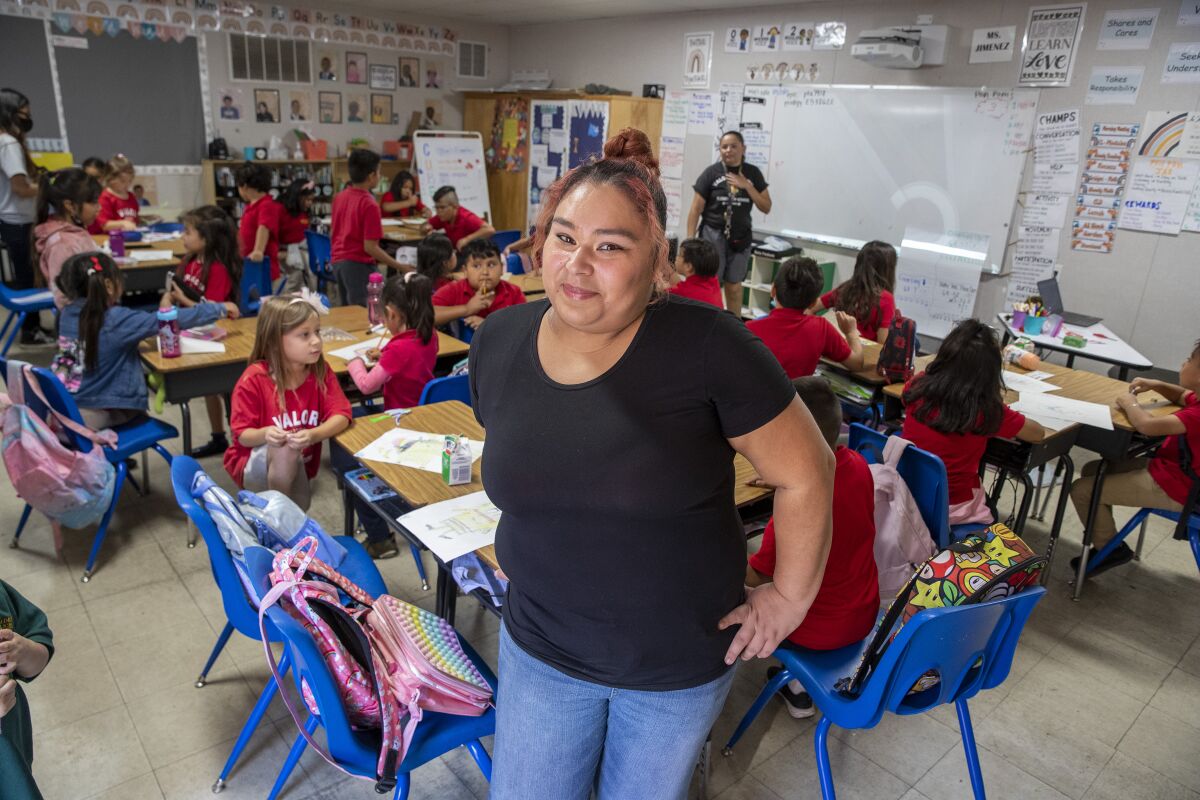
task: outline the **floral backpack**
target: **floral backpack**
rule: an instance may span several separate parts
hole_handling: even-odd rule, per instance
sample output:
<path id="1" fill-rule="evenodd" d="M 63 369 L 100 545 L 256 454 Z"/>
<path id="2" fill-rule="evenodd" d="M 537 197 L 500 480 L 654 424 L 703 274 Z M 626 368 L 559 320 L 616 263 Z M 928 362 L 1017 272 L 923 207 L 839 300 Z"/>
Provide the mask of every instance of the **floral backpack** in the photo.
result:
<path id="1" fill-rule="evenodd" d="M 906 623 L 921 610 L 985 602 L 1013 595 L 1037 583 L 1047 562 L 1046 557 L 1038 555 L 1018 536 L 1002 523 L 997 523 L 984 530 L 953 543 L 921 564 L 896 597 L 878 624 L 854 674 L 837 682 L 836 689 L 849 696 L 856 696 L 882 658 L 888 646 Z M 922 691 L 936 684 L 939 679 L 936 673 L 926 673 L 912 688 L 911 693 Z"/>

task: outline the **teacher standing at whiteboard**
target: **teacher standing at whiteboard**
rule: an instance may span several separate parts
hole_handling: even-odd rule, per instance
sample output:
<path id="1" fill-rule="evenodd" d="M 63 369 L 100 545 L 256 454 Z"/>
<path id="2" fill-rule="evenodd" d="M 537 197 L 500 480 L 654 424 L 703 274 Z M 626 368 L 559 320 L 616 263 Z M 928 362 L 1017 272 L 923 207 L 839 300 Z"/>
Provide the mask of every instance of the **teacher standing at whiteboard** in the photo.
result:
<path id="1" fill-rule="evenodd" d="M 687 232 L 711 243 L 717 250 L 720 266 L 718 276 L 722 281 L 727 309 L 737 316 L 741 315 L 743 292 L 742 284 L 748 271 L 752 236 L 751 205 L 766 215 L 771 211 L 772 203 L 765 178 L 757 167 L 744 161 L 745 147 L 743 136 L 735 130 L 722 134 L 719 146 L 720 160 L 704 170 L 693 186 L 695 193 L 688 216 Z"/>

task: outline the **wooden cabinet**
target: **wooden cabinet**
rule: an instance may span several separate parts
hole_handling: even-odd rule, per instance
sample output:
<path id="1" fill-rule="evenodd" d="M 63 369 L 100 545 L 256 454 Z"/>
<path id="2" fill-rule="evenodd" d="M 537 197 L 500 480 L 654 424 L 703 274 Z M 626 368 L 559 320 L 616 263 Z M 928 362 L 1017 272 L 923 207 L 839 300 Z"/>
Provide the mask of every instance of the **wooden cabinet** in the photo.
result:
<path id="1" fill-rule="evenodd" d="M 662 124 L 662 100 L 621 95 L 587 95 L 572 90 L 516 93 L 469 92 L 465 94 L 463 130 L 480 132 L 485 152 L 490 145 L 498 101 L 519 97 L 531 103 L 538 100 L 574 100 L 602 101 L 609 103 L 608 130 L 610 136 L 624 127 L 633 127 L 646 132 L 657 154 Z M 488 168 L 488 189 L 494 226 L 499 230 L 516 229 L 524 232 L 532 221 L 527 219 L 529 195 L 529 166 L 527 160 L 523 170 L 515 172 Z"/>

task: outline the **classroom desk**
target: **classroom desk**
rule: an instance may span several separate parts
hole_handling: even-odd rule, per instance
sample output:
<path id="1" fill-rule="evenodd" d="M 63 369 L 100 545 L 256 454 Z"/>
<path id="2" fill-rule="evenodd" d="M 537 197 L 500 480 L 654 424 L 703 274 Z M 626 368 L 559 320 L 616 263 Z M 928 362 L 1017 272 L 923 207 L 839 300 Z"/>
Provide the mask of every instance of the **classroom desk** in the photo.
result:
<path id="1" fill-rule="evenodd" d="M 181 264 L 179 258 L 184 252 L 181 239 L 174 239 L 151 243 L 139 242 L 126 244 L 128 249 L 163 251 L 163 259 L 153 261 L 117 261 L 125 282 L 124 291 L 129 293 L 159 291 L 165 287 L 166 273 Z M 97 234 L 92 237 L 98 246 L 107 245 L 108 240 L 107 235 Z"/>
<path id="2" fill-rule="evenodd" d="M 1095 452 L 1105 459 L 1126 458 L 1135 446 L 1143 445 L 1147 440 L 1136 433 L 1124 412 L 1112 405 L 1114 398 L 1128 389 L 1127 384 L 1101 375 L 1043 362 L 1038 369 L 1052 374 L 1047 381 L 1061 387 L 1055 394 L 1061 397 L 1103 404 L 1110 407 L 1114 429 L 1110 431 L 1077 423 L 1058 431 L 1050 430 L 1041 442 L 1033 443 L 994 438 L 989 439 L 983 462 L 996 467 L 1001 473 L 992 498 L 994 502 L 1008 472 L 1017 475 L 1024 485 L 1022 501 L 1013 527 L 1016 533 L 1021 534 L 1028 515 L 1034 487 L 1028 473 L 1058 459 L 1054 477 L 1062 475 L 1063 479 L 1046 553 L 1048 564 L 1043 573 L 1043 583 L 1049 578 L 1050 566 L 1061 528 L 1074 471 L 1069 452 L 1074 445 Z M 888 385 L 883 391 L 888 404 L 886 415 L 891 420 L 901 416 L 903 384 Z M 1141 395 L 1143 405 L 1148 405 L 1155 416 L 1170 414 L 1177 409 L 1154 391 Z M 1106 462 L 1102 460 L 1096 481 L 1092 504 L 1085 530 L 1090 531 L 1098 501 L 1098 489 L 1102 485 Z M 1028 371 L 1014 365 L 1005 365 L 1006 371 L 1022 375 Z M 1004 399 L 1011 404 L 1019 399 L 1017 393 L 1008 390 Z M 931 360 L 931 355 L 916 360 L 918 372 Z M 1075 594 L 1077 600 L 1082 588 L 1077 580 Z"/>
<path id="3" fill-rule="evenodd" d="M 831 373 L 860 386 L 870 393 L 869 399 L 864 402 L 856 398 L 849 397 L 839 393 L 839 399 L 853 404 L 871 415 L 873 427 L 878 427 L 882 420 L 879 413 L 879 405 L 884 402 L 883 388 L 888 384 L 888 379 L 878 373 L 876 369 L 882 347 L 873 341 L 862 339 L 864 363 L 862 369 L 853 371 L 847 369 L 840 363 L 822 357 L 819 363 L 819 373 L 827 376 Z"/>
<path id="4" fill-rule="evenodd" d="M 152 337 L 142 342 L 139 349 L 143 363 L 163 376 L 166 400 L 180 405 L 183 431 L 183 452 L 191 452 L 191 425 L 189 401 L 194 398 L 231 392 L 246 366 L 254 341 L 257 318 L 249 317 L 236 320 L 221 320 L 216 324 L 230 332 L 223 341 L 225 353 L 188 354 L 177 358 L 163 358 L 158 352 L 156 339 Z M 359 306 L 344 306 L 331 309 L 330 314 L 321 318 L 322 328 L 339 328 L 356 337 L 357 343 L 376 338 L 367 334 L 368 326 L 365 307 Z M 469 345 L 435 330 L 439 343 L 438 360 L 457 361 L 469 351 Z M 340 377 L 347 374 L 347 361 L 328 355 L 327 360 L 334 373 Z M 350 341 L 326 342 L 326 351 L 350 345 Z"/>
<path id="5" fill-rule="evenodd" d="M 397 220 L 389 220 L 385 218 L 383 222 L 385 239 L 392 241 L 406 244 L 419 242 L 426 235 L 421 232 L 421 226 L 408 224 Z"/>
<path id="6" fill-rule="evenodd" d="M 522 289 L 523 293 L 528 297 L 532 295 L 545 295 L 546 291 L 544 285 L 543 280 L 541 276 L 527 273 L 513 275 L 511 274 L 505 274 L 504 279 L 512 283 Z"/>
<path id="7" fill-rule="evenodd" d="M 483 490 L 480 471 L 486 452 L 472 467 L 472 481 L 468 484 L 447 487 L 439 474 L 383 462 L 363 461 L 410 506 L 416 508 Z M 459 433 L 478 441 L 485 441 L 485 432 L 476 420 L 470 407 L 458 401 L 446 401 L 416 408 L 400 419 L 400 426 L 414 430 L 433 433 Z M 748 484 L 758 475 L 747 459 L 737 453 L 734 460 L 735 477 L 734 500 L 740 512 L 751 509 L 772 496 L 773 489 Z M 360 417 L 353 420 L 352 425 L 335 438 L 336 444 L 355 454 L 396 425 L 390 419 L 380 420 L 375 417 Z M 457 587 L 446 565 L 438 559 L 437 598 L 437 613 L 453 624 Z M 493 545 L 475 551 L 483 563 L 494 569 L 499 567 Z M 394 519 L 383 517 L 391 528 L 419 547 L 424 547 L 417 538 Z M 343 497 L 347 510 L 347 530 L 353 527 L 350 489 L 343 486 Z M 489 602 L 484 605 L 494 611 L 494 605 Z"/>
<path id="8" fill-rule="evenodd" d="M 1032 336 L 1011 327 L 1011 313 L 996 315 L 1004 330 L 1003 344 L 1007 344 L 1013 338 L 1024 337 L 1033 341 L 1037 346 L 1067 354 L 1067 367 L 1073 367 L 1076 356 L 1115 365 L 1119 368 L 1119 380 L 1127 381 L 1129 369 L 1144 370 L 1152 368 L 1154 364 L 1100 323 L 1086 328 L 1075 326 L 1064 325 L 1058 337 L 1040 335 Z M 1079 333 L 1087 339 L 1087 345 L 1081 349 L 1064 345 L 1061 338 L 1069 331 Z"/>

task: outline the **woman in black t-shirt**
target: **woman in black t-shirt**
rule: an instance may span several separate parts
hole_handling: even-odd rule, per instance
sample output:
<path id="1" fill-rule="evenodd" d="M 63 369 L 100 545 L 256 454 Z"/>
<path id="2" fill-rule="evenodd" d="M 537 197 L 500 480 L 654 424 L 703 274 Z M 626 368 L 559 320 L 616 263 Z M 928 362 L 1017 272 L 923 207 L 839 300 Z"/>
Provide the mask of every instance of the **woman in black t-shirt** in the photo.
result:
<path id="1" fill-rule="evenodd" d="M 828 550 L 833 457 L 774 357 L 737 319 L 720 309 L 667 295 L 671 270 L 664 231 L 666 205 L 648 140 L 642 132 L 625 129 L 605 145 L 605 159 L 573 170 L 546 191 L 533 251 L 543 270 L 548 299 L 498 311 L 479 329 L 471 348 L 469 373 L 475 414 L 488 433 L 482 480 L 490 497 L 503 512 L 496 537 L 497 558 L 510 581 L 501 635 L 493 800 L 586 799 L 597 780 L 599 797 L 683 799 L 700 748 L 728 693 L 736 658 L 766 657 L 802 621 L 818 588 Z M 775 519 L 781 559 L 773 584 L 746 592 L 743 583 L 747 551 L 733 496 L 735 451 L 743 453 L 776 492 Z"/>
<path id="2" fill-rule="evenodd" d="M 720 160 L 706 168 L 693 185 L 695 195 L 688 214 L 687 234 L 705 239 L 715 246 L 720 259 L 719 276 L 723 283 L 726 306 L 735 316 L 740 317 L 743 294 L 742 284 L 748 271 L 752 236 L 751 209 L 756 208 L 764 214 L 769 214 L 772 204 L 767 183 L 761 171 L 744 160 L 746 148 L 740 131 L 728 131 L 722 135 L 719 146 Z"/>

